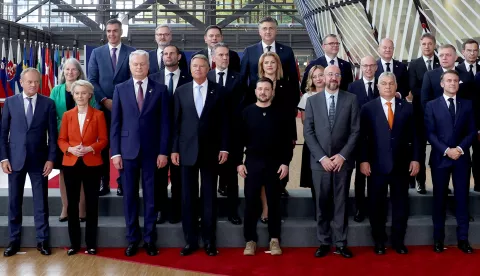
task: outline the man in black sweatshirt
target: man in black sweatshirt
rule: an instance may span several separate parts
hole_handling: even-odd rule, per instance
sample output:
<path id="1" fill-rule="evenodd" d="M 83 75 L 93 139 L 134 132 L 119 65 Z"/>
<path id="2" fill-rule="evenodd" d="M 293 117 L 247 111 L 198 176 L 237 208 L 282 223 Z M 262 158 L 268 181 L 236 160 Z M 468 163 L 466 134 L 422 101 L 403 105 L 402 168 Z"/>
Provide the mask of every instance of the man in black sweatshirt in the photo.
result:
<path id="1" fill-rule="evenodd" d="M 260 207 L 260 196 L 262 185 L 265 185 L 269 213 L 268 228 L 270 239 L 270 251 L 272 255 L 281 255 L 282 251 L 279 244 L 281 221 L 281 212 L 280 203 L 282 187 L 279 181 L 288 175 L 288 165 L 292 158 L 293 152 L 290 135 L 286 126 L 289 118 L 282 111 L 271 105 L 273 94 L 273 82 L 267 78 L 262 78 L 257 81 L 255 93 L 257 98 L 257 102 L 246 107 L 243 112 L 237 137 L 236 149 L 234 155 L 238 173 L 245 179 L 244 191 L 245 195 L 245 210 L 244 235 L 246 242 L 245 255 L 254 255 L 258 238 L 256 228 Z M 247 155 L 243 163 L 243 149 Z"/>

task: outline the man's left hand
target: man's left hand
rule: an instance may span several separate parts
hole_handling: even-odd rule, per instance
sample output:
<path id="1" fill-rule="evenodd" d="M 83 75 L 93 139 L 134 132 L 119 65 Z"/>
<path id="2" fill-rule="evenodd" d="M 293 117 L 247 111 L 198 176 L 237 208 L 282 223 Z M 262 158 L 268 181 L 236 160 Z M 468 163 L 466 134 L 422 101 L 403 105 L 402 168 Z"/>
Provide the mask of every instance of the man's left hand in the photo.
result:
<path id="1" fill-rule="evenodd" d="M 223 164 L 227 161 L 228 157 L 228 153 L 226 152 L 220 152 L 218 157 L 219 163 L 219 164 Z"/>
<path id="2" fill-rule="evenodd" d="M 345 160 L 340 154 L 333 155 L 335 156 L 330 157 L 331 161 L 334 163 L 335 167 L 335 169 L 333 171 L 339 172 L 341 169 L 343 165 Z"/>
<path id="3" fill-rule="evenodd" d="M 51 172 L 53 168 L 53 162 L 51 161 L 47 161 L 44 166 L 43 173 L 42 175 L 45 177 L 49 177 L 48 176 Z"/>
<path id="4" fill-rule="evenodd" d="M 162 168 L 166 166 L 168 161 L 167 160 L 167 156 L 165 155 L 161 155 L 161 154 L 157 156 L 157 168 Z"/>

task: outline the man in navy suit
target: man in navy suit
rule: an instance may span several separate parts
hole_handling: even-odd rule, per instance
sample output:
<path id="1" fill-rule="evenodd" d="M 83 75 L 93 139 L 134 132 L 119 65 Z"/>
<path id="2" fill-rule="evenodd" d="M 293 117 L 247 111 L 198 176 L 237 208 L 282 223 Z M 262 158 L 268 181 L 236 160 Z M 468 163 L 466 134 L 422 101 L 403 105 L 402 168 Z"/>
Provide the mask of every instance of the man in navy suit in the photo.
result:
<path id="1" fill-rule="evenodd" d="M 453 70 L 448 70 L 440 76 L 441 86 L 444 90 L 443 95 L 427 103 L 425 111 L 425 121 L 427 138 L 432 146 L 429 163 L 431 168 L 432 175 L 434 202 L 433 211 L 434 235 L 434 251 L 438 253 L 443 252 L 444 248 L 446 208 L 447 202 L 447 190 L 451 176 L 455 193 L 454 199 L 456 207 L 455 214 L 457 222 L 457 237 L 459 249 L 465 253 L 472 253 L 473 250 L 468 241 L 469 223 L 468 197 L 469 191 L 471 161 L 469 150 L 476 133 L 474 118 L 474 112 L 471 101 L 457 97 L 459 86 L 459 74 Z"/>
<path id="2" fill-rule="evenodd" d="M 169 216 L 169 222 L 173 224 L 177 223 L 181 221 L 181 193 L 180 170 L 178 166 L 173 166 L 170 160 L 166 166 L 158 170 L 157 171 L 155 195 L 155 199 L 157 214 L 156 223 L 159 224 L 166 222 L 167 210 L 170 209 Z M 173 96 L 177 88 L 191 81 L 192 79 L 188 72 L 180 69 L 179 64 L 181 57 L 180 50 L 175 45 L 168 45 L 163 50 L 163 62 L 166 67 L 157 73 L 149 75 L 149 78 L 162 84 L 167 85 L 168 94 L 170 99 L 170 111 L 173 112 Z M 168 208 L 168 173 L 170 170 L 171 194 L 171 208 Z M 170 119 L 173 120 L 173 114 Z"/>
<path id="3" fill-rule="evenodd" d="M 138 182 L 141 172 L 144 207 L 144 224 L 143 233 L 144 247 L 148 255 L 152 256 L 157 255 L 155 222 L 156 216 L 154 199 L 155 173 L 157 168 L 166 167 L 169 150 L 170 120 L 169 98 L 166 86 L 148 78 L 149 62 L 148 53 L 142 50 L 137 50 L 130 54 L 129 61 L 132 78 L 125 82 L 116 86 L 114 94 L 112 113 L 111 142 L 112 158 L 115 168 L 121 171 L 122 182 L 124 186 L 124 212 L 126 224 L 126 237 L 129 244 L 125 252 L 126 257 L 136 255 L 141 237 L 140 228 L 138 220 L 139 214 Z"/>
<path id="4" fill-rule="evenodd" d="M 341 69 L 342 79 L 340 85 L 340 89 L 346 91 L 350 83 L 354 81 L 351 66 L 349 62 L 344 60 L 337 57 L 340 48 L 340 44 L 336 35 L 334 34 L 329 34 L 323 38 L 322 44 L 322 48 L 325 54 L 317 59 L 309 63 L 305 70 L 302 81 L 301 85 L 301 89 L 302 93 L 306 93 L 305 92 L 306 83 L 308 78 L 308 74 L 311 68 L 316 65 L 320 65 L 326 68 L 329 65 L 336 65 Z"/>
<path id="5" fill-rule="evenodd" d="M 383 38 L 379 45 L 378 52 L 381 58 L 377 60 L 377 64 L 378 68 L 376 74 L 377 80 L 381 73 L 386 72 L 392 72 L 395 74 L 398 85 L 398 93 L 396 93 L 397 98 L 398 97 L 404 98 L 408 96 L 410 91 L 409 82 L 409 77 L 408 73 L 407 66 L 401 62 L 393 59 L 394 49 L 394 44 L 392 40 L 388 38 Z"/>
<path id="6" fill-rule="evenodd" d="M 361 67 L 363 78 L 350 83 L 348 87 L 348 91 L 356 95 L 360 110 L 363 105 L 371 101 L 379 96 L 379 92 L 376 84 L 375 73 L 377 69 L 377 65 L 373 56 L 367 56 L 361 59 Z M 356 159 L 355 188 L 355 198 L 356 212 L 353 220 L 357 222 L 362 222 L 365 218 L 366 205 L 365 200 L 366 176 L 360 172 L 360 143 L 357 143 L 356 155 L 357 161 Z"/>
<path id="7" fill-rule="evenodd" d="M 121 43 L 122 27 L 122 23 L 116 19 L 111 19 L 106 24 L 106 31 L 108 44 L 97 48 L 93 50 L 88 65 L 89 80 L 94 87 L 94 93 L 96 101 L 100 108 L 104 113 L 106 119 L 108 131 L 110 129 L 111 115 L 113 94 L 115 85 L 122 83 L 130 78 L 130 72 L 128 62 L 129 54 L 135 50 L 135 49 Z M 110 166 L 109 149 L 102 151 L 103 166 L 102 171 L 102 180 L 99 193 L 100 196 L 110 193 Z M 117 191 L 117 195 L 121 196 L 123 193 L 120 178 L 117 181 L 119 185 Z"/>
<path id="8" fill-rule="evenodd" d="M 230 124 L 234 125 L 241 113 L 242 109 L 241 103 L 245 92 L 246 86 L 242 81 L 240 74 L 234 71 L 230 70 L 229 63 L 229 46 L 223 43 L 217 43 L 212 50 L 214 60 L 216 64 L 216 68 L 210 71 L 207 76 L 208 80 L 219 84 L 225 87 L 228 93 L 228 110 L 231 120 Z M 219 175 L 219 185 L 218 192 L 222 195 L 228 197 L 228 220 L 233 224 L 238 225 L 242 223 L 241 219 L 238 215 L 237 209 L 239 204 L 238 180 L 236 166 L 230 158 L 226 163 L 220 166 Z"/>
<path id="9" fill-rule="evenodd" d="M 271 51 L 277 53 L 281 60 L 284 78 L 288 80 L 294 88 L 298 88 L 299 84 L 299 77 L 297 71 L 296 61 L 295 56 L 291 47 L 281 44 L 276 41 L 277 28 L 278 24 L 275 18 L 268 16 L 259 21 L 259 33 L 262 39 L 259 43 L 249 46 L 244 50 L 241 62 L 241 70 L 240 72 L 245 84 L 255 84 L 258 79 L 258 64 L 260 57 L 263 53 Z M 246 101 L 245 106 L 256 102 L 256 97 L 254 94 L 254 90 L 250 90 L 246 96 Z"/>
<path id="10" fill-rule="evenodd" d="M 7 98 L 4 104 L 1 128 L 1 163 L 3 172 L 8 174 L 8 181 L 9 203 L 8 220 L 10 243 L 3 253 L 5 257 L 13 256 L 19 251 L 21 240 L 22 216 L 22 207 L 25 181 L 27 173 L 30 177 L 33 195 L 34 207 L 34 218 L 36 230 L 37 248 L 43 255 L 51 255 L 49 244 L 48 177 L 52 169 L 56 154 L 57 140 L 57 126 L 55 104 L 50 98 L 37 94 L 41 77 L 39 72 L 33 68 L 27 68 L 21 74 L 20 83 L 23 89 L 23 93 Z"/>
<path id="11" fill-rule="evenodd" d="M 201 211 L 201 228 L 205 251 L 207 255 L 214 256 L 218 254 L 216 246 L 216 216 L 217 212 L 216 203 L 217 195 L 216 190 L 218 174 L 218 166 L 227 162 L 229 146 L 228 114 L 226 110 L 225 99 L 227 93 L 222 86 L 207 79 L 207 74 L 209 70 L 208 57 L 201 55 L 196 55 L 191 62 L 191 69 L 193 81 L 178 88 L 174 96 L 174 121 L 173 142 L 171 158 L 174 165 L 180 166 L 182 187 L 182 225 L 187 245 L 181 251 L 182 256 L 190 255 L 198 249 L 198 234 L 199 230 L 198 217 L 199 171 L 201 182 Z"/>
<path id="12" fill-rule="evenodd" d="M 426 194 L 425 184 L 426 180 L 426 168 L 425 164 L 426 152 L 426 139 L 424 131 L 424 118 L 420 95 L 422 87 L 424 76 L 427 71 L 431 71 L 440 67 L 439 59 L 435 55 L 435 49 L 436 41 L 435 36 L 429 33 L 426 33 L 421 36 L 420 41 L 422 56 L 417 59 L 411 61 L 408 67 L 410 88 L 413 98 L 412 104 L 413 104 L 416 127 L 416 133 L 419 139 L 420 152 L 420 170 L 416 177 L 416 182 L 414 177 L 410 180 L 412 188 L 416 186 L 416 189 L 419 194 Z"/>
<path id="13" fill-rule="evenodd" d="M 390 197 L 392 205 L 392 245 L 398 254 L 407 254 L 408 250 L 404 244 L 404 237 L 406 232 L 408 216 L 408 178 L 417 174 L 419 170 L 418 141 L 415 135 L 415 128 L 412 105 L 401 99 L 396 99 L 397 83 L 393 72 L 384 72 L 379 76 L 378 85 L 380 97 L 364 105 L 361 111 L 361 134 L 360 138 L 361 154 L 361 162 L 360 167 L 361 173 L 369 177 L 368 190 L 370 211 L 369 215 L 373 238 L 375 243 L 374 252 L 380 256 L 386 253 L 385 244 L 387 240 L 386 225 L 388 210 L 388 188 L 390 184 Z"/>
<path id="14" fill-rule="evenodd" d="M 207 43 L 207 48 L 199 51 L 193 54 L 192 57 L 198 54 L 206 55 L 209 59 L 210 69 L 216 69 L 216 63 L 214 60 L 214 56 L 212 53 L 214 46 L 218 43 L 222 43 L 224 38 L 222 31 L 220 27 L 216 25 L 209 25 L 205 30 L 204 38 L 206 45 Z M 231 71 L 240 72 L 240 59 L 238 53 L 232 50 L 229 50 L 229 62 L 228 67 Z"/>
<path id="15" fill-rule="evenodd" d="M 157 42 L 158 48 L 149 52 L 149 64 L 150 62 L 149 74 L 153 74 L 157 73 L 162 70 L 167 66 L 165 65 L 162 57 L 163 55 L 163 51 L 166 46 L 171 45 L 173 36 L 172 35 L 172 31 L 168 24 L 163 24 L 156 27 L 155 32 L 155 41 Z M 181 71 L 188 73 L 188 67 L 187 60 L 185 55 L 182 51 L 178 51 L 180 52 L 180 60 L 178 61 L 178 65 Z"/>

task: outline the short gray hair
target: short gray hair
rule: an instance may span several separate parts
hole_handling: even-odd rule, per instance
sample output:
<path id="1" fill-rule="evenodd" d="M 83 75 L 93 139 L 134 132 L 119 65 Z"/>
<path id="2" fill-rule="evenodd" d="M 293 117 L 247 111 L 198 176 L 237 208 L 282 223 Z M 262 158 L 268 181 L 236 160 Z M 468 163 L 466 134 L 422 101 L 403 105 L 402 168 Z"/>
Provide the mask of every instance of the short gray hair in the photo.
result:
<path id="1" fill-rule="evenodd" d="M 220 42 L 216 44 L 213 47 L 212 51 L 212 55 L 215 55 L 216 50 L 219 48 L 224 47 L 222 48 L 227 48 L 229 51 L 229 47 L 226 43 Z"/>
<path id="2" fill-rule="evenodd" d="M 168 28 L 168 29 L 171 34 L 172 30 L 171 27 L 167 24 L 160 24 L 162 25 L 158 25 L 155 29 L 155 33 L 158 29 L 163 28 Z"/>
<path id="3" fill-rule="evenodd" d="M 200 54 L 198 54 L 192 57 L 194 58 L 191 59 L 191 63 L 192 65 L 193 60 L 197 59 L 201 59 L 205 61 L 210 68 L 210 65 L 208 57 L 205 57 L 207 56 Z"/>
<path id="4" fill-rule="evenodd" d="M 337 39 L 338 42 L 338 37 L 336 34 L 328 34 L 323 38 L 322 43 L 322 45 L 325 44 L 326 40 L 331 37 L 332 38 L 333 38 Z"/>
<path id="5" fill-rule="evenodd" d="M 26 69 L 21 72 L 20 77 L 22 80 L 24 76 L 25 75 L 30 72 L 35 72 L 37 73 L 40 80 L 41 80 L 41 74 L 36 68 L 30 67 Z"/>
<path id="6" fill-rule="evenodd" d="M 396 85 L 397 83 L 396 78 L 394 73 L 390 72 L 385 72 L 381 73 L 381 74 L 378 79 L 378 81 L 379 83 L 381 79 L 384 78 L 389 77 L 393 78 L 393 79 Z"/>
<path id="7" fill-rule="evenodd" d="M 149 63 L 149 56 L 148 52 L 147 52 L 143 50 L 136 50 L 132 52 L 131 52 L 129 56 L 129 64 L 130 64 L 134 56 L 146 56 L 148 65 Z"/>
<path id="8" fill-rule="evenodd" d="M 86 80 L 78 80 L 74 82 L 71 87 L 71 90 L 72 96 L 74 92 L 76 87 L 84 87 L 88 88 L 89 92 L 92 96 L 93 97 L 94 92 L 94 88 L 92 84 Z"/>
<path id="9" fill-rule="evenodd" d="M 64 84 L 66 81 L 65 75 L 64 71 L 68 63 L 69 64 L 73 64 L 79 73 L 79 75 L 77 78 L 77 80 L 85 80 L 86 78 L 85 74 L 82 68 L 80 63 L 77 59 L 73 58 L 70 58 L 66 60 L 63 66 L 63 70 L 60 73 L 59 84 Z"/>

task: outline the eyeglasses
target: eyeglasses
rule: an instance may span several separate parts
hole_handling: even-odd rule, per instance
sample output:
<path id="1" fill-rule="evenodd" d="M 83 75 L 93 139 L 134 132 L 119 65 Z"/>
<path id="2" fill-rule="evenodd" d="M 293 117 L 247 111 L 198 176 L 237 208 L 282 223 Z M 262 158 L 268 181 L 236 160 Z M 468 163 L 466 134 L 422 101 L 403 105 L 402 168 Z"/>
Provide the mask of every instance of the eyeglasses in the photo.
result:
<path id="1" fill-rule="evenodd" d="M 361 66 L 366 69 L 369 68 L 373 68 L 378 65 L 374 64 L 364 64 L 362 65 Z"/>
<path id="2" fill-rule="evenodd" d="M 329 42 L 331 43 L 326 43 L 323 45 L 328 45 L 332 47 L 334 46 L 338 46 L 341 44 L 338 42 Z"/>
<path id="3" fill-rule="evenodd" d="M 156 35 L 156 36 L 163 37 L 167 37 L 171 35 L 170 33 L 159 33 L 157 34 Z"/>
<path id="4" fill-rule="evenodd" d="M 331 72 L 327 74 L 326 75 L 331 78 L 333 77 L 340 78 L 341 76 L 341 74 L 339 73 L 335 73 Z"/>

